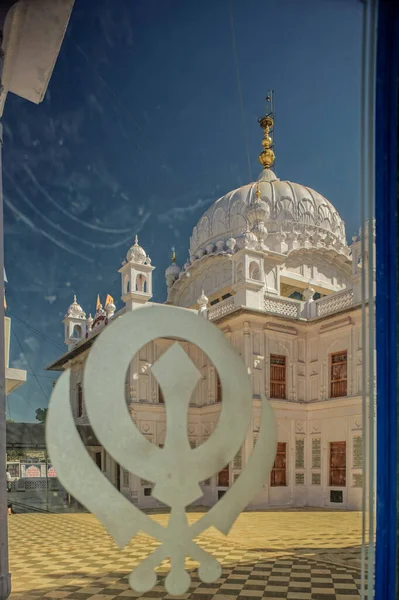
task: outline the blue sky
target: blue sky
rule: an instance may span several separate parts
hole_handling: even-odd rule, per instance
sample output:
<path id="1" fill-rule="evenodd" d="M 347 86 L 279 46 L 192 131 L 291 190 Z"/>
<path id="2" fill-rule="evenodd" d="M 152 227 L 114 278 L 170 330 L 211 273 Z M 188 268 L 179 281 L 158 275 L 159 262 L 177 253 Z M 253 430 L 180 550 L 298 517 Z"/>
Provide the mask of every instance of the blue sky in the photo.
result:
<path id="1" fill-rule="evenodd" d="M 272 87 L 276 92 L 275 169 L 278 176 L 316 189 L 334 204 L 347 224 L 348 238 L 360 227 L 359 163 L 360 159 L 360 93 L 361 3 L 357 0 L 231 0 L 203 0 L 200 4 L 183 0 L 115 0 L 76 0 L 69 27 L 44 101 L 39 107 L 9 95 L 4 116 L 5 261 L 8 279 L 7 296 L 12 322 L 11 365 L 28 370 L 28 382 L 8 398 L 8 416 L 17 421 L 34 421 L 35 408 L 47 406 L 54 376 L 43 369 L 63 352 L 63 326 L 61 322 L 75 292 L 85 311 L 94 313 L 96 296 L 110 293 L 121 307 L 118 269 L 137 232 L 154 265 L 154 301 L 166 299 L 164 271 L 170 261 L 170 248 L 175 245 L 179 264 L 186 261 L 191 230 L 205 209 L 221 195 L 256 178 L 261 169 L 257 159 L 262 137 L 257 120 L 264 112 L 266 91 Z M 250 159 L 249 170 L 238 91 L 232 39 L 230 5 L 233 17 Z"/>

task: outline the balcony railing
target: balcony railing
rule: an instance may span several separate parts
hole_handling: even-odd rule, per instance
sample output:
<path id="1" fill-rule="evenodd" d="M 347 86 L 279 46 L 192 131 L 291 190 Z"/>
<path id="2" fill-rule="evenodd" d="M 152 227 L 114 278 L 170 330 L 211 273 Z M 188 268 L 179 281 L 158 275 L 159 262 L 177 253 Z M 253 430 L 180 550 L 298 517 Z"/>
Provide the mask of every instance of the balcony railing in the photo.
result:
<path id="1" fill-rule="evenodd" d="M 234 297 L 229 297 L 213 306 L 210 307 L 208 311 L 208 319 L 213 320 L 222 316 L 230 312 L 234 309 Z"/>
<path id="2" fill-rule="evenodd" d="M 321 317 L 341 310 L 350 307 L 353 303 L 353 289 L 349 289 L 338 293 L 332 294 L 321 299 L 315 301 L 316 307 L 316 316 Z"/>
<path id="3" fill-rule="evenodd" d="M 264 308 L 266 312 L 276 314 L 293 318 L 299 318 L 301 311 L 301 303 L 298 301 L 283 298 L 273 297 L 265 295 L 264 302 Z"/>
<path id="4" fill-rule="evenodd" d="M 321 317 L 334 313 L 352 306 L 354 299 L 354 294 L 353 289 L 348 289 L 329 295 L 312 303 L 313 309 L 306 303 L 292 299 L 278 296 L 264 295 L 264 311 L 267 313 L 289 318 L 294 319 L 305 319 Z M 232 296 L 210 307 L 208 311 L 208 320 L 214 320 L 223 316 L 233 311 L 236 306 L 234 296 Z"/>

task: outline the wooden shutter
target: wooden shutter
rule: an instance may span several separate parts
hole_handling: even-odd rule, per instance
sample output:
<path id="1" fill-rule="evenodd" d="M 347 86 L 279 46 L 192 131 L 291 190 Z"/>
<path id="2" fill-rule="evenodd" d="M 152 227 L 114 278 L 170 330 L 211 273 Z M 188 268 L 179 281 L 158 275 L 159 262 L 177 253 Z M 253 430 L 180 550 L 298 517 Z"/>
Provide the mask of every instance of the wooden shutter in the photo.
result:
<path id="1" fill-rule="evenodd" d="M 330 486 L 345 487 L 346 485 L 346 441 L 342 442 L 330 442 L 330 461 L 329 484 Z"/>
<path id="2" fill-rule="evenodd" d="M 342 351 L 332 354 L 331 355 L 331 370 L 330 374 L 331 386 L 331 397 L 333 398 L 347 396 L 347 351 Z"/>
<path id="3" fill-rule="evenodd" d="M 286 457 L 287 443 L 278 442 L 277 452 L 273 468 L 271 474 L 271 482 L 270 484 L 272 487 L 285 486 L 287 485 L 286 478 Z"/>
<path id="4" fill-rule="evenodd" d="M 270 354 L 270 397 L 277 399 L 286 399 L 286 357 L 281 355 Z"/>
<path id="5" fill-rule="evenodd" d="M 229 487 L 229 465 L 228 465 L 218 473 L 218 486 L 221 487 Z"/>

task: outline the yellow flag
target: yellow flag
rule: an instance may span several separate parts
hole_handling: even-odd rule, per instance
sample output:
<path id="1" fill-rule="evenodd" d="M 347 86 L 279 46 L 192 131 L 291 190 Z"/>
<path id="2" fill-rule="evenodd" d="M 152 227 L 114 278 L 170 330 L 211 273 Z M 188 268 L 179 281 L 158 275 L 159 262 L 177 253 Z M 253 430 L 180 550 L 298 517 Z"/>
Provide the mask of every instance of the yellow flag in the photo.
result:
<path id="1" fill-rule="evenodd" d="M 98 293 L 96 305 L 96 310 L 98 310 L 101 304 L 100 297 Z"/>
<path id="2" fill-rule="evenodd" d="M 112 296 L 108 294 L 107 295 L 105 303 L 105 307 L 106 306 L 111 303 L 114 304 L 114 300 Z"/>

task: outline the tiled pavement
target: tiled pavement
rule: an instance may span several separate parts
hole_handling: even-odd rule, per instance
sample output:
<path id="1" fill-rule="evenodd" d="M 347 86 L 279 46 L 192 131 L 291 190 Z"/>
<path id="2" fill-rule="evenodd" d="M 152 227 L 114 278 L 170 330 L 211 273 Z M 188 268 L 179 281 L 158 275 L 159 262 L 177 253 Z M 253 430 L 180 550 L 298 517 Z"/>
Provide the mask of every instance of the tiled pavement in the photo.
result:
<path id="1" fill-rule="evenodd" d="M 192 576 L 192 584 L 188 593 L 180 598 L 195 600 L 231 600 L 235 597 L 244 600 L 268 599 L 329 600 L 359 600 L 361 583 L 360 564 L 361 513 L 352 513 L 313 511 L 269 511 L 242 514 L 227 538 L 212 528 L 199 537 L 199 544 L 221 561 L 223 569 L 221 578 L 213 584 L 203 584 L 198 578 L 194 562 L 188 563 Z M 129 586 L 127 578 L 134 566 L 157 547 L 157 542 L 144 535 L 137 536 L 123 551 L 119 551 L 114 542 L 95 518 L 87 514 L 64 515 L 26 514 L 9 517 L 10 547 L 10 563 L 13 581 L 11 600 L 19 600 L 68 598 L 72 600 L 105 600 L 143 597 L 147 599 L 169 598 L 162 584 L 163 575 L 168 569 L 166 562 L 160 568 L 158 585 L 149 593 L 137 594 Z M 168 515 L 150 515 L 161 522 L 166 522 Z M 201 514 L 189 514 L 189 521 L 197 520 Z"/>

